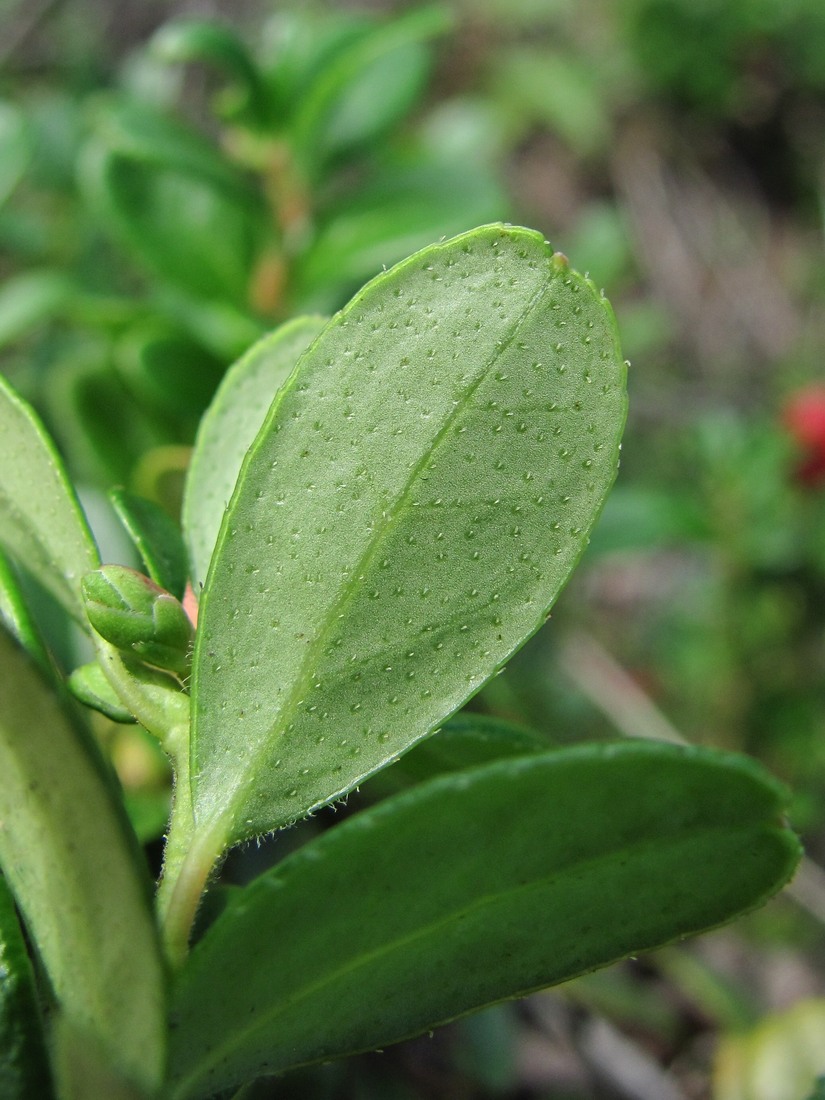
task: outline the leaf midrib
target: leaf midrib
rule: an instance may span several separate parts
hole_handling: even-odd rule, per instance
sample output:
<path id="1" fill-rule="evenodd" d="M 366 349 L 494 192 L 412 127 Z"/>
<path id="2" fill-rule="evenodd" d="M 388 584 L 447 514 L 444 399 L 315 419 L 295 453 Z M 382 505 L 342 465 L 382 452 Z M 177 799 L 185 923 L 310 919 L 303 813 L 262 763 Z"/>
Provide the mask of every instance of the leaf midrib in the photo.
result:
<path id="1" fill-rule="evenodd" d="M 449 412 L 430 445 L 412 469 L 391 507 L 382 511 L 382 518 L 376 525 L 376 534 L 368 543 L 352 572 L 350 581 L 344 585 L 330 608 L 324 625 L 307 649 L 294 685 L 278 714 L 277 719 L 262 738 L 256 750 L 250 754 L 248 767 L 235 778 L 233 792 L 216 820 L 227 819 L 234 827 L 250 773 L 257 762 L 284 734 L 291 714 L 309 688 L 317 660 L 344 611 L 358 590 L 361 578 L 377 554 L 387 535 L 404 511 L 403 505 L 422 471 L 455 420 L 487 377 L 492 366 L 512 345 L 522 325 L 551 287 L 555 275 L 547 254 L 544 258 L 550 278 L 544 279 L 512 324 L 509 335 L 498 342 L 476 378 Z M 272 830 L 301 817 L 313 807 L 271 822 L 267 827 Z M 332 792 L 323 804 L 350 789 L 349 784 L 340 791 Z"/>
<path id="2" fill-rule="evenodd" d="M 246 1038 L 265 1028 L 299 1004 L 346 976 L 358 970 L 428 937 L 479 910 L 497 903 L 504 898 L 512 898 L 545 888 L 555 880 L 558 884 L 583 873 L 590 875 L 601 866 L 623 855 L 638 857 L 647 849 L 664 846 L 660 838 L 647 837 L 573 863 L 546 875 L 503 889 L 478 896 L 474 901 L 377 947 L 371 951 L 365 951 L 330 973 L 296 991 L 287 999 L 265 1013 L 256 1015 L 254 1023 L 236 1032 L 233 1039 L 214 1049 L 211 1057 L 201 1062 L 199 1070 L 184 1079 L 175 1094 L 182 1099 L 190 1095 L 188 1089 L 190 1085 L 204 1079 L 209 1070 L 226 1058 L 236 1049 L 243 1047 Z M 757 828 L 764 829 L 769 823 L 760 819 L 736 826 L 720 823 L 712 827 L 683 831 L 668 838 L 669 846 L 677 845 L 692 837 L 698 840 L 720 835 L 730 838 L 733 832 L 738 835 Z"/>

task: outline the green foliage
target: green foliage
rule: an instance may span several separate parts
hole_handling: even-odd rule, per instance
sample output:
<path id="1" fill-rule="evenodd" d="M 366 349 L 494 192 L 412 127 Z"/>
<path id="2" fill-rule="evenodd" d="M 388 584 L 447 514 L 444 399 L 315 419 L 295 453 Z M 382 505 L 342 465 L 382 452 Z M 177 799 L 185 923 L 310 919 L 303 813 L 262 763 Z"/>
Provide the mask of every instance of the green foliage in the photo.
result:
<path id="1" fill-rule="evenodd" d="M 255 1075 L 385 1045 L 492 1001 L 555 983 L 639 948 L 655 946 L 679 936 L 684 918 L 710 926 L 734 907 L 749 906 L 790 872 L 797 859 L 797 844 L 778 823 L 784 796 L 746 762 L 650 745 L 625 745 L 561 751 L 502 762 L 432 781 L 357 816 L 302 849 L 229 903 L 183 970 L 173 1004 L 172 1097 L 202 1096 Z M 214 974 L 226 975 L 217 989 Z"/>
<path id="2" fill-rule="evenodd" d="M 109 779 L 95 749 L 11 638 L 3 642 L 0 744 L 4 777 L 0 858 L 57 1001 L 52 1063 L 61 1097 L 203 1097 L 263 1074 L 392 1042 L 489 1003 L 546 985 L 720 922 L 760 903 L 787 880 L 798 858 L 797 840 L 780 822 L 786 794 L 755 765 L 731 757 L 638 745 L 543 751 L 539 738 L 469 716 L 434 733 L 539 626 L 578 559 L 615 473 L 625 408 L 623 363 L 607 301 L 535 232 L 497 225 L 425 249 L 374 280 L 332 319 L 300 318 L 254 348 L 228 375 L 200 432 L 185 516 L 193 559 L 205 558 L 226 501 L 201 600 L 190 711 L 186 674 L 192 628 L 176 598 L 132 569 L 111 564 L 84 573 L 80 587 L 98 658 L 69 677 L 76 698 L 120 722 L 131 717 L 157 736 L 177 774 L 158 908 L 172 980 L 171 1061 L 164 1077 L 166 980 L 146 891 Z M 7 387 L 3 391 L 13 443 L 2 463 L 9 553 L 38 574 L 74 611 L 77 592 L 67 545 L 92 562 L 87 526 L 55 450 L 26 404 Z M 231 899 L 187 959 L 195 912 L 226 847 L 289 823 L 340 797 L 428 736 L 390 783 L 403 792 L 388 799 L 377 778 L 365 790 L 378 803 L 316 840 Z M 114 497 L 147 562 L 174 576 L 179 548 L 165 520 L 135 496 Z M 16 588 L 8 582 L 4 616 L 24 641 L 31 635 Z M 23 494 L 24 462 L 31 463 L 44 485 Z"/>
<path id="3" fill-rule="evenodd" d="M 691 737 L 755 755 L 794 787 L 794 824 L 822 824 L 821 625 L 825 411 L 808 394 L 784 429 L 753 412 L 782 366 L 781 270 L 809 291 L 823 272 L 801 246 L 799 210 L 783 207 L 780 253 L 747 251 L 769 216 L 757 200 L 739 225 L 714 187 L 744 167 L 730 150 L 745 149 L 756 187 L 812 203 L 822 192 L 815 134 L 822 89 L 822 16 L 816 0 L 597 0 L 586 9 L 565 0 L 408 7 L 388 19 L 300 4 L 248 25 L 176 19 L 118 61 L 82 4 L 52 6 L 33 24 L 18 0 L 2 18 L 8 42 L 61 41 L 53 71 L 10 59 L 0 106 L 0 356 L 0 563 L 0 1094 L 65 1100 L 202 1098 L 275 1071 L 283 1095 L 412 1096 L 390 1058 L 314 1066 L 416 1034 L 456 1017 L 725 922 L 761 903 L 788 880 L 800 853 L 783 817 L 789 797 L 764 769 L 739 755 L 644 744 L 573 744 L 666 727 L 651 698 Z M 794 1017 L 756 1027 L 760 1006 L 725 969 L 688 947 L 569 986 L 561 995 L 625 1024 L 677 1068 L 698 1013 L 721 1029 L 754 1023 L 753 1034 L 721 1037 L 714 1088 L 727 1051 L 743 1079 L 779 1051 L 806 1091 L 819 1064 L 794 1058 Z M 524 1019 L 506 1004 L 446 1034 L 446 1092 L 513 1088 Z M 626 344 L 638 359 L 634 440 L 620 485 L 598 517 L 617 470 L 626 374 L 602 284 L 613 287 Z M 598 281 L 576 274 L 539 234 L 499 223 L 519 207 Z M 627 662 L 627 674 L 570 643 L 580 623 Z M 154 905 L 135 839 L 163 864 Z M 582 580 L 542 626 L 593 534 Z M 812 319 L 792 369 L 817 370 Z M 794 918 L 780 905 L 745 928 L 770 930 Z M 799 1023 L 816 1055 L 822 1017 L 813 1011 Z M 741 409 L 707 415 L 716 386 Z M 604 721 L 568 684 L 571 677 L 605 713 Z M 746 362 L 724 350 L 739 338 Z"/>
<path id="4" fill-rule="evenodd" d="M 345 791 L 431 730 L 468 698 L 541 623 L 578 557 L 615 473 L 624 414 L 623 369 L 609 312 L 594 290 L 553 256 L 538 234 L 492 227 L 426 250 L 374 281 L 325 327 L 279 395 L 250 451 L 219 536 L 202 602 L 193 681 L 193 792 L 196 818 L 237 840 L 289 822 Z M 241 723 L 246 750 L 243 770 L 232 760 L 224 701 Z M 548 332 L 561 338 L 547 349 Z"/>

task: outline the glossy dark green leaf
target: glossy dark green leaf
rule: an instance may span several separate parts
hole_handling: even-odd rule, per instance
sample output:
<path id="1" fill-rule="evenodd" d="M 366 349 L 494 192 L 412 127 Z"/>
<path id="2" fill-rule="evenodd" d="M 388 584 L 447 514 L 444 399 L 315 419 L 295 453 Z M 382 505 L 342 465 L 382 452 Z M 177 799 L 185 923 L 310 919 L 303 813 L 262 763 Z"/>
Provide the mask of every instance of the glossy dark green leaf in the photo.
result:
<path id="1" fill-rule="evenodd" d="M 393 19 L 373 26 L 335 54 L 303 96 L 291 130 L 292 139 L 310 161 L 337 154 L 376 139 L 408 111 L 422 87 L 429 68 L 429 53 L 422 44 L 450 29 L 451 21 L 446 7 L 425 6 L 411 9 Z"/>
<path id="2" fill-rule="evenodd" d="M 163 25 L 151 41 L 151 49 L 155 55 L 168 62 L 200 62 L 213 66 L 228 76 L 232 82 L 234 95 L 225 105 L 230 115 L 247 115 L 254 122 L 266 122 L 270 113 L 266 92 L 259 73 L 245 46 L 229 27 L 213 21 L 194 19 L 182 19 Z"/>
<path id="3" fill-rule="evenodd" d="M 31 407 L 0 376 L 0 545 L 62 604 L 67 611 L 81 623 L 86 622 L 80 590 L 80 577 L 99 564 L 97 550 L 78 500 L 54 445 Z"/>
<path id="4" fill-rule="evenodd" d="M 179 599 L 183 597 L 188 574 L 186 550 L 178 527 L 165 511 L 154 502 L 122 488 L 110 491 L 109 499 L 140 554 L 149 576 L 160 586 L 170 592 Z"/>
<path id="5" fill-rule="evenodd" d="M 461 771 L 497 760 L 544 751 L 551 747 L 548 738 L 511 722 L 465 711 L 447 721 L 442 729 L 417 744 L 397 761 L 373 775 L 360 788 L 361 794 L 368 799 L 397 792 L 413 784 L 444 774 Z"/>
<path id="6" fill-rule="evenodd" d="M 422 152 L 412 163 L 392 164 L 376 170 L 353 197 L 339 200 L 328 216 L 321 212 L 317 233 L 306 254 L 298 259 L 293 274 L 293 292 L 305 308 L 329 308 L 372 276 L 432 241 L 451 236 L 470 227 L 501 217 L 508 207 L 501 188 L 490 169 L 467 158 L 463 161 L 425 156 Z"/>
<path id="7" fill-rule="evenodd" d="M 256 435 L 275 396 L 294 368 L 298 358 L 324 326 L 326 318 L 300 317 L 292 320 L 260 340 L 229 370 L 200 426 L 187 477 L 183 511 L 183 522 L 191 559 L 193 583 L 197 589 L 205 579 L 223 515 L 232 494 L 244 458 Z"/>
<path id="8" fill-rule="evenodd" d="M 263 229 L 260 204 L 239 173 L 194 132 L 156 113 L 120 104 L 101 114 L 96 130 L 79 163 L 81 183 L 95 213 L 131 254 L 158 276 L 196 296 L 224 300 L 236 306 L 245 304 L 252 265 Z"/>
<path id="9" fill-rule="evenodd" d="M 431 731 L 478 689 L 540 625 L 577 561 L 616 471 L 625 410 L 624 371 L 609 303 L 534 231 L 491 225 L 422 251 L 370 283 L 320 334 L 280 392 L 249 454 L 222 526 L 202 603 L 193 674 L 192 792 L 197 822 L 216 845 L 275 828 L 344 793 Z"/>
<path id="10" fill-rule="evenodd" d="M 144 453 L 153 447 L 170 441 L 169 426 L 138 407 L 133 396 L 102 355 L 100 358 L 85 352 L 60 362 L 60 371 L 54 371 L 46 397 L 52 422 L 62 449 L 79 477 L 103 484 L 122 484 L 131 481 L 136 465 Z"/>
<path id="11" fill-rule="evenodd" d="M 193 129 L 142 103 L 120 100 L 108 103 L 98 111 L 95 117 L 95 133 L 108 151 L 138 164 L 165 168 L 208 182 L 227 195 L 242 203 L 249 201 L 251 194 L 250 187 L 232 163 Z"/>
<path id="12" fill-rule="evenodd" d="M 192 1100 L 245 1079 L 398 1041 L 489 1003 L 554 984 L 618 959 L 717 925 L 761 903 L 789 880 L 800 855 L 798 840 L 781 822 L 787 795 L 764 771 L 745 758 L 657 744 L 628 742 L 563 750 L 505 761 L 422 784 L 332 828 L 235 896 L 189 957 L 173 997 L 171 1067 L 173 1100 Z"/>
<path id="13" fill-rule="evenodd" d="M 206 298 L 225 299 L 235 305 L 245 302 L 259 230 L 253 209 L 233 199 L 204 179 L 109 152 L 100 144 L 88 147 L 83 164 L 85 185 L 101 218 L 124 247 L 153 273 L 193 294 Z"/>
<path id="14" fill-rule="evenodd" d="M 6 1100 L 49 1100 L 52 1094 L 48 1063 L 36 993 L 33 972 L 15 910 L 14 901 L 0 875 L 0 1095 Z"/>
<path id="15" fill-rule="evenodd" d="M 93 1036 L 117 1072 L 147 1088 L 157 1085 L 164 1061 L 164 976 L 151 904 L 149 883 L 96 747 L 68 720 L 55 695 L 5 631 L 0 631 L 0 820 L 0 864 L 17 901 L 60 1008 L 74 1025 Z"/>
<path id="16" fill-rule="evenodd" d="M 161 414 L 179 419 L 186 424 L 197 422 L 209 403 L 225 372 L 226 360 L 213 354 L 178 330 L 155 321 L 135 326 L 117 343 L 114 355 L 115 366 L 128 387 L 141 402 Z"/>

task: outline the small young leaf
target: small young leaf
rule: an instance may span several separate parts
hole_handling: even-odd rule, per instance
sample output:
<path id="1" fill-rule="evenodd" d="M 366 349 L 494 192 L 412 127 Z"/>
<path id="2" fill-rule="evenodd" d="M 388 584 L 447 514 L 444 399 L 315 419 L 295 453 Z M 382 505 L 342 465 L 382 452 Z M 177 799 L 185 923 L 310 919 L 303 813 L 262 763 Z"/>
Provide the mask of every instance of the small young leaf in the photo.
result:
<path id="1" fill-rule="evenodd" d="M 135 718 L 123 705 L 107 679 L 100 665 L 96 662 L 91 662 L 73 671 L 67 681 L 69 690 L 80 702 L 104 715 L 114 722 L 130 724 L 135 722 Z"/>
<path id="2" fill-rule="evenodd" d="M 395 1042 L 492 1002 L 554 984 L 626 956 L 717 925 L 761 903 L 788 880 L 799 857 L 799 841 L 780 822 L 787 795 L 762 769 L 741 757 L 650 743 L 589 746 L 505 761 L 430 781 L 358 815 L 317 838 L 234 897 L 194 950 L 180 975 L 172 1009 L 171 1096 L 176 1100 L 199 1097 L 256 1076 Z"/>
<path id="3" fill-rule="evenodd" d="M 325 325 L 327 319 L 316 317 L 298 317 L 285 324 L 256 343 L 227 373 L 209 409 L 201 422 L 187 478 L 183 508 L 183 523 L 192 563 L 193 586 L 197 591 L 205 579 L 223 516 L 231 496 L 245 455 L 253 441 L 275 396 L 294 368 L 299 357 Z"/>
<path id="4" fill-rule="evenodd" d="M 14 902 L 1 875 L 0 878 L 0 1095 L 6 1100 L 48 1100 L 52 1093 L 33 972 L 15 910 Z"/>
<path id="5" fill-rule="evenodd" d="M 615 473 L 625 412 L 624 369 L 609 304 L 533 231 L 491 225 L 422 251 L 369 283 L 314 341 L 277 397 L 247 458 L 219 535 L 203 600 L 194 662 L 192 767 L 195 816 L 217 845 L 274 829 L 341 795 L 431 731 L 478 689 L 540 625 L 581 554 Z"/>
<path id="6" fill-rule="evenodd" d="M 72 724 L 27 657 L 0 631 L 0 819 L 0 863 L 46 970 L 60 1008 L 76 1027 L 92 1035 L 120 1074 L 148 1088 L 156 1086 L 162 1070 L 165 1044 L 163 1026 L 164 976 L 150 900 L 150 886 L 139 866 L 137 851 L 95 746 Z"/>
<path id="7" fill-rule="evenodd" d="M 54 445 L 34 412 L 0 375 L 0 544 L 22 566 L 53 594 L 66 610 L 83 625 L 86 621 L 80 589 L 80 578 L 99 564 L 96 546 L 74 491 Z"/>
<path id="8" fill-rule="evenodd" d="M 120 488 L 110 491 L 109 499 L 140 554 L 149 575 L 156 583 L 179 599 L 183 597 L 188 574 L 186 551 L 177 526 L 164 510 L 152 501 L 124 489 Z"/>

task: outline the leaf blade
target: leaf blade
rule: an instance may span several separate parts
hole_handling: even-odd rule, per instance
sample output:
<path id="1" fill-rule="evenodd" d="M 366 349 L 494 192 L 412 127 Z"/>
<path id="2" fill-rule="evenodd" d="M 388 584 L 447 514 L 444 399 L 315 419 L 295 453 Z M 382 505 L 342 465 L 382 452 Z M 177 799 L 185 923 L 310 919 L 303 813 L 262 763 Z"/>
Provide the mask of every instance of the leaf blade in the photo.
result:
<path id="1" fill-rule="evenodd" d="M 470 697 L 539 626 L 576 562 L 615 474 L 625 412 L 624 369 L 609 305 L 531 230 L 489 226 L 424 250 L 373 281 L 323 330 L 282 390 L 250 452 L 219 537 L 203 601 L 194 662 L 192 768 L 197 826 L 234 841 L 283 825 L 346 791 L 435 728 Z"/>
<path id="2" fill-rule="evenodd" d="M 99 564 L 98 552 L 84 515 L 57 450 L 31 407 L 0 376 L 0 435 L 3 441 L 3 457 L 0 472 L 0 544 L 48 590 L 74 618 L 88 629 L 80 589 L 80 578 Z"/>
<path id="3" fill-rule="evenodd" d="M 778 823 L 786 795 L 763 771 L 745 759 L 710 751 L 637 743 L 579 748 L 497 763 L 421 785 L 328 831 L 236 896 L 196 948 L 180 978 L 173 1009 L 172 1072 L 175 1100 L 196 1096 L 243 1079 L 396 1041 L 494 1001 L 522 994 L 714 925 L 758 904 L 787 881 L 800 854 L 797 839 Z M 216 971 L 226 975 L 219 996 L 210 984 Z"/>
<path id="4" fill-rule="evenodd" d="M 4 880 L 0 876 L 0 1094 L 8 1100 L 43 1100 L 53 1095 L 49 1077 L 48 1064 L 36 996 L 33 971 L 16 914 L 13 899 Z"/>
<path id="5" fill-rule="evenodd" d="M 150 909 L 149 884 L 139 870 L 134 843 L 106 780 L 102 760 L 67 719 L 56 698 L 6 633 L 0 630 L 0 816 L 0 861 L 41 957 L 62 1010 L 82 1030 L 91 1033 L 128 1078 L 152 1088 L 162 1072 L 164 1052 L 164 977 L 154 920 Z"/>
<path id="6" fill-rule="evenodd" d="M 244 356 L 229 369 L 199 427 L 186 482 L 183 506 L 183 524 L 192 564 L 193 585 L 196 589 L 205 579 L 224 513 L 232 494 L 245 455 L 253 441 L 267 410 L 303 352 L 327 322 L 325 317 L 298 317 L 283 325 L 254 344 Z"/>

